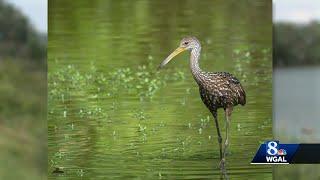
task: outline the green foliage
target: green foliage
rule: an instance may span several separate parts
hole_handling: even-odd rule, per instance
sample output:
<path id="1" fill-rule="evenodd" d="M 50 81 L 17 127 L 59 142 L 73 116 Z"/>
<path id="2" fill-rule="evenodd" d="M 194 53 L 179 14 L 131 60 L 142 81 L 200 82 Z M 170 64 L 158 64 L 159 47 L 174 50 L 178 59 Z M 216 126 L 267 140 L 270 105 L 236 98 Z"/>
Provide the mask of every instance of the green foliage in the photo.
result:
<path id="1" fill-rule="evenodd" d="M 29 66 L 22 63 L 19 64 L 12 60 L 2 60 L 0 63 L 0 80 L 1 84 L 0 89 L 0 140 L 2 144 L 0 152 L 0 179 L 40 179 L 45 176 L 44 172 L 46 172 L 46 136 L 47 132 L 45 128 L 47 123 L 44 120 L 46 116 L 46 74 L 41 71 L 30 71 Z M 9 170 L 14 169 L 14 172 Z"/>
<path id="2" fill-rule="evenodd" d="M 33 63 L 39 65 L 45 65 L 46 55 L 47 51 L 46 48 L 47 40 L 46 35 L 40 34 L 34 31 L 29 22 L 27 18 L 23 15 L 11 5 L 8 4 L 1 0 L 0 1 L 0 53 L 0 57 L 10 57 L 21 58 L 24 60 L 28 60 Z"/>
<path id="3" fill-rule="evenodd" d="M 0 140 L 1 144 L 0 155 L 0 179 L 46 179 L 47 163 L 47 145 L 46 114 L 46 97 L 47 93 L 46 82 L 45 62 L 46 58 L 46 36 L 39 34 L 33 30 L 28 21 L 28 19 L 12 6 L 0 0 L 0 85 Z"/>
<path id="4" fill-rule="evenodd" d="M 320 50 L 319 52 L 320 44 L 320 22 L 313 22 L 306 25 L 300 25 L 288 23 L 281 23 L 275 24 L 274 29 L 274 44 L 273 48 L 274 54 L 274 65 L 279 67 L 284 66 L 310 65 L 320 65 Z"/>
<path id="5" fill-rule="evenodd" d="M 41 106 L 44 105 L 43 98 L 45 97 L 39 97 L 39 93 L 45 95 L 46 88 L 45 85 L 45 74 L 40 72 L 30 72 L 22 65 L 18 65 L 11 61 L 4 61 L 0 63 L 0 78 L 1 80 L 0 95 L 1 93 L 0 100 L 2 103 L 0 105 L 1 115 L 4 117 L 9 117 L 13 115 L 19 114 L 21 116 L 25 115 L 36 116 L 40 116 L 39 108 L 42 109 Z M 38 84 L 36 89 L 32 84 L 34 83 Z M 10 123 L 15 123 L 11 121 Z"/>

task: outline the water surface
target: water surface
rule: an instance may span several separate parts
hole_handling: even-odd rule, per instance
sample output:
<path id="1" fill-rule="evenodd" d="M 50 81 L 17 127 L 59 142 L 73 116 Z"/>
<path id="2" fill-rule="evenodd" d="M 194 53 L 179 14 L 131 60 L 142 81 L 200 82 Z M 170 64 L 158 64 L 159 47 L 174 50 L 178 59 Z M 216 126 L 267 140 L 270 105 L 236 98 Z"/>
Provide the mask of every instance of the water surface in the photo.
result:
<path id="1" fill-rule="evenodd" d="M 229 71 L 239 78 L 247 93 L 247 106 L 235 108 L 232 118 L 231 129 L 230 150 L 227 159 L 227 168 L 230 179 L 272 179 L 271 166 L 249 165 L 261 141 L 272 137 L 272 80 L 271 42 L 272 38 L 271 3 L 263 1 L 242 2 L 234 1 L 184 1 L 121 1 L 61 1 L 49 1 L 49 42 L 48 47 L 49 85 L 48 126 L 49 168 L 50 178 L 135 179 L 215 179 L 221 176 L 218 168 L 219 154 L 216 131 L 211 115 L 200 99 L 197 86 L 190 73 L 188 62 L 188 53 L 181 54 L 161 72 L 156 72 L 157 65 L 177 46 L 181 38 L 187 35 L 196 36 L 202 43 L 201 66 L 205 71 Z M 50 174 L 55 167 L 63 167 L 64 173 L 60 175 Z M 220 125 L 224 136 L 224 114 L 219 111 Z"/>
<path id="2" fill-rule="evenodd" d="M 320 97 L 319 93 L 320 89 L 320 78 L 320 71 L 319 67 L 305 67 L 303 68 L 294 68 L 276 69 L 274 72 L 275 77 L 274 84 L 275 88 L 274 93 L 274 107 L 276 110 L 274 114 L 275 115 L 274 128 L 275 134 L 286 139 L 292 143 L 297 143 L 301 142 L 310 143 L 320 143 L 320 120 L 319 122 L 320 113 L 319 109 L 320 105 Z"/>
<path id="3" fill-rule="evenodd" d="M 274 69 L 274 98 L 273 102 L 275 111 L 274 112 L 273 130 L 276 138 L 285 143 L 320 143 L 320 120 L 319 122 L 320 113 L 319 109 L 320 105 L 320 97 L 319 93 L 320 89 L 320 67 L 299 67 L 294 68 Z M 320 170 L 320 165 L 310 164 L 295 164 L 297 165 L 283 166 L 279 166 L 274 169 L 274 177 L 277 179 L 319 179 L 320 175 L 319 168 Z"/>

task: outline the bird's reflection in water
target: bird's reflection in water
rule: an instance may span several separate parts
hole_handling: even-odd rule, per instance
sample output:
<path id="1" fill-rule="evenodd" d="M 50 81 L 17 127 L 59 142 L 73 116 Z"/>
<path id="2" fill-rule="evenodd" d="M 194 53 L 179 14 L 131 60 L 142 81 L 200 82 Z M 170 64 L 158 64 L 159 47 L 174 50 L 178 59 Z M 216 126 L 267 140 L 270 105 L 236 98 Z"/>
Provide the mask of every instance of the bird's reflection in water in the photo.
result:
<path id="1" fill-rule="evenodd" d="M 227 173 L 227 169 L 225 168 L 221 169 L 220 170 L 220 180 L 229 180 L 229 177 Z"/>

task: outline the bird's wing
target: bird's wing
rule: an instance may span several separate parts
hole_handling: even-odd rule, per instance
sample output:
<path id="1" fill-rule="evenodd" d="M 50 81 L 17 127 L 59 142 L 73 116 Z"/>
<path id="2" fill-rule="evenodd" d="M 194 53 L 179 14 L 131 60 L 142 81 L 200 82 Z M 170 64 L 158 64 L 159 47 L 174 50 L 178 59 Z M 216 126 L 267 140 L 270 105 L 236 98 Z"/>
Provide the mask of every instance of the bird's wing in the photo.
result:
<path id="1" fill-rule="evenodd" d="M 229 83 L 226 83 L 227 87 L 228 85 L 230 89 L 237 94 L 237 96 L 236 101 L 241 104 L 244 105 L 246 104 L 246 94 L 239 80 L 233 75 L 227 72 L 216 72 L 218 73 L 214 73 L 227 81 L 224 81 Z"/>
<path id="2" fill-rule="evenodd" d="M 231 74 L 227 72 L 217 72 L 216 74 L 221 77 L 225 78 L 228 82 L 235 84 L 240 84 L 240 82 L 236 77 Z"/>

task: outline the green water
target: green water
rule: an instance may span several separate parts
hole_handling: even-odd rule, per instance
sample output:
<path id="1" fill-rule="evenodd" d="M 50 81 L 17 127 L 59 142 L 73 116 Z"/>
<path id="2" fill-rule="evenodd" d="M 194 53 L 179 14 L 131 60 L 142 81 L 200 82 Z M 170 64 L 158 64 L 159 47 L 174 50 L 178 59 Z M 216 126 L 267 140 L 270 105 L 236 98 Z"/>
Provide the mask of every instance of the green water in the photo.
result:
<path id="1" fill-rule="evenodd" d="M 197 86 L 190 73 L 188 62 L 189 54 L 185 53 L 177 57 L 162 71 L 156 72 L 157 65 L 178 45 L 181 38 L 187 35 L 196 36 L 202 44 L 201 67 L 207 71 L 229 71 L 239 78 L 247 93 L 247 105 L 243 107 L 236 107 L 232 116 L 230 146 L 227 158 L 227 172 L 230 179 L 272 179 L 272 166 L 249 165 L 261 141 L 272 138 L 272 76 L 271 45 L 272 39 L 271 2 L 261 1 L 242 2 L 234 1 L 154 1 L 141 0 L 137 1 L 74 1 L 56 0 L 49 1 L 48 86 L 49 95 L 48 100 L 48 167 L 49 178 L 69 179 L 220 179 L 219 160 L 219 153 L 216 130 L 210 114 L 200 99 Z M 224 118 L 223 111 L 219 111 L 220 125 L 224 137 Z M 55 167 L 62 167 L 65 173 L 58 175 L 51 173 Z"/>

